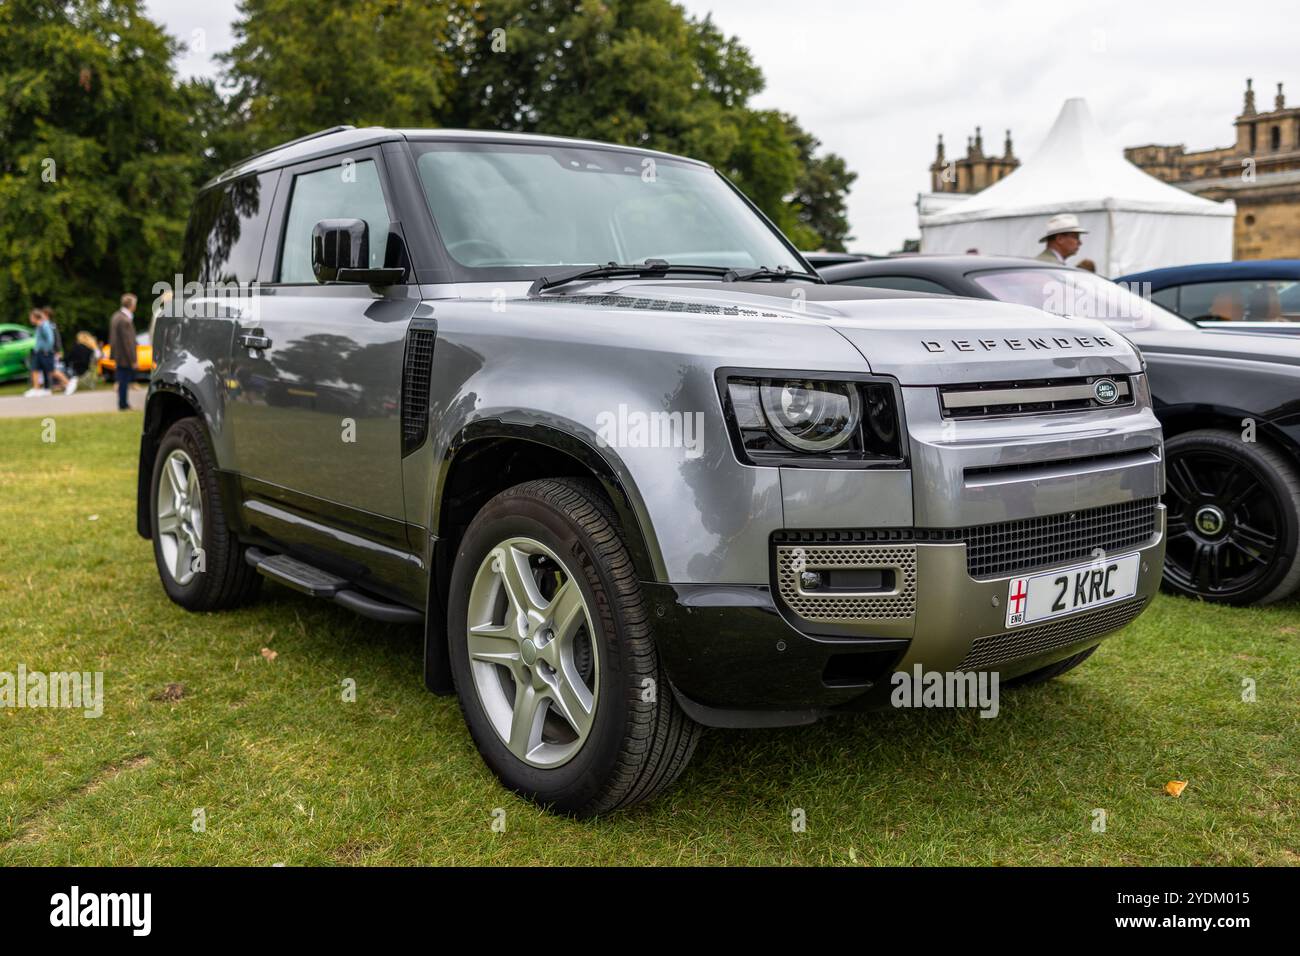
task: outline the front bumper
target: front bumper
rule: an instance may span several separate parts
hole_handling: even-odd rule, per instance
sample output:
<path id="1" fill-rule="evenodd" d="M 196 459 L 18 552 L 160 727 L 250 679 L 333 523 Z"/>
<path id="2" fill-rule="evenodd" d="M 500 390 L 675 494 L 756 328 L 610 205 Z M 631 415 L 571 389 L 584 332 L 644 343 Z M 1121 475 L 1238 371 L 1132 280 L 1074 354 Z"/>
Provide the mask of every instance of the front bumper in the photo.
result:
<path id="1" fill-rule="evenodd" d="M 1004 681 L 1072 655 L 1130 623 L 1148 606 L 1160 583 L 1165 544 L 1163 506 L 1156 506 L 1155 532 L 1150 539 L 1123 552 L 1140 554 L 1136 593 L 1132 598 L 1037 624 L 1006 628 L 1008 584 L 1024 571 L 994 577 L 970 576 L 966 543 L 915 543 L 915 600 L 909 613 L 867 622 L 853 629 L 812 623 L 795 615 L 773 587 L 646 584 L 660 653 L 677 697 L 691 717 L 711 726 L 775 726 L 809 723 L 832 711 L 888 707 L 891 673 L 918 665 L 927 671 L 996 670 Z M 1070 559 L 1055 566 L 1064 567 L 1081 563 Z"/>

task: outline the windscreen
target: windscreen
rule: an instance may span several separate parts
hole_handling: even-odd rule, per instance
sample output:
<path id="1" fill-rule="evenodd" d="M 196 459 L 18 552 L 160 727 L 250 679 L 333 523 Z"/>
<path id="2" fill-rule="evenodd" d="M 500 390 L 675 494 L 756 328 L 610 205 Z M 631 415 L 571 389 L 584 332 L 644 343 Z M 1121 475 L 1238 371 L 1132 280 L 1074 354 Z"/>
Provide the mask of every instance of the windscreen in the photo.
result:
<path id="1" fill-rule="evenodd" d="M 1149 329 L 1185 331 L 1193 326 L 1126 287 L 1089 273 L 1077 270 L 1032 268 L 990 271 L 972 274 L 970 278 L 1000 300 L 1033 306 L 1056 315 L 1096 319 L 1119 329 Z"/>
<path id="2" fill-rule="evenodd" d="M 446 142 L 414 144 L 421 184 L 447 252 L 456 263 L 467 269 L 501 269 L 645 262 L 652 258 L 680 264 L 749 268 L 762 266 L 804 269 L 783 241 L 716 172 L 706 166 L 633 152 L 584 147 Z"/>

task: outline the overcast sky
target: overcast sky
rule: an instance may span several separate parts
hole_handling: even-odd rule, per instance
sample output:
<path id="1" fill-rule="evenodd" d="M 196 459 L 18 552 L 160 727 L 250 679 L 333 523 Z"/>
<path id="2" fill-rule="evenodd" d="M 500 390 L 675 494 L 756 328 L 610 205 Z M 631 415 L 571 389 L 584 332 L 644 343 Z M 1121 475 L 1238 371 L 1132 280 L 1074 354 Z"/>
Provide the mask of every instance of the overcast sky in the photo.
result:
<path id="1" fill-rule="evenodd" d="M 1111 0 L 1053 4 L 1035 0 L 883 2 L 876 0 L 802 0 L 795 4 L 753 0 L 686 0 L 684 6 L 695 16 L 712 12 L 716 24 L 745 43 L 767 78 L 767 88 L 755 105 L 788 111 L 860 174 L 848 202 L 856 251 L 886 252 L 917 235 L 915 194 L 927 189 L 937 133 L 944 133 L 950 157 L 963 152 L 975 125 L 983 126 L 985 151 L 1000 151 L 1005 128 L 1011 128 L 1017 155 L 1026 159 L 1038 145 L 1065 99 L 1083 95 L 1104 132 L 1118 145 L 1183 142 L 1190 149 L 1230 145 L 1234 138 L 1232 121 L 1241 108 L 1245 77 L 1254 77 L 1258 108 L 1271 110 L 1277 82 L 1285 82 L 1290 103 L 1300 103 L 1300 25 L 1295 0 L 1257 0 L 1237 5 L 1203 2 L 1158 3 Z M 236 0 L 146 0 L 149 12 L 194 49 L 178 63 L 183 75 L 215 73 L 211 55 L 230 47 Z"/>

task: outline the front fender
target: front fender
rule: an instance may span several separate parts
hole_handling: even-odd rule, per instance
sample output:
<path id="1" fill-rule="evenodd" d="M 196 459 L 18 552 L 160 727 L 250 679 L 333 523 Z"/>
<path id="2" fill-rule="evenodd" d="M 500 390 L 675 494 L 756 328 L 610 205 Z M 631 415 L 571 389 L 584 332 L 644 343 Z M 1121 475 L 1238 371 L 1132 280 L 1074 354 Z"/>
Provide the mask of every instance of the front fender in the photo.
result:
<path id="1" fill-rule="evenodd" d="M 730 442 L 714 375 L 719 366 L 867 371 L 864 360 L 831 329 L 812 319 L 756 323 L 736 316 L 645 314 L 608 308 L 514 300 L 498 312 L 489 303 L 461 300 L 435 304 L 439 328 L 431 377 L 430 430 L 424 483 L 408 469 L 408 503 L 427 501 L 427 528 L 436 529 L 439 471 L 466 429 L 509 426 L 544 435 L 561 435 L 597 456 L 625 491 L 643 533 L 656 579 L 664 582 L 711 584 L 768 584 L 768 539 L 784 523 L 780 469 L 741 465 Z"/>

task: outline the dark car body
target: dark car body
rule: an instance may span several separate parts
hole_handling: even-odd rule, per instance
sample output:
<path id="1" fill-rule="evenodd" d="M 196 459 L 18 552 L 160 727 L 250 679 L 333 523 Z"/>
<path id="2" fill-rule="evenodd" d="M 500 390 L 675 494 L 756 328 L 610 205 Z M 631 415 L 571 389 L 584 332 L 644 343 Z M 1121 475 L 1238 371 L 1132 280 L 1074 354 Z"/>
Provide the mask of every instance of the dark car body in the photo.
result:
<path id="1" fill-rule="evenodd" d="M 1148 295 L 1153 301 L 1172 312 L 1205 328 L 1225 327 L 1233 331 L 1265 331 L 1300 335 L 1300 259 L 1271 259 L 1188 265 L 1150 270 L 1121 277 L 1116 280 Z"/>
<path id="2" fill-rule="evenodd" d="M 1216 328 L 1206 329 L 1156 307 L 1149 307 L 1142 315 L 1102 318 L 1139 348 L 1146 361 L 1156 415 L 1163 425 L 1166 441 L 1182 434 L 1212 428 L 1241 434 L 1246 430 L 1280 452 L 1294 466 L 1300 467 L 1300 337 L 1259 332 L 1248 334 Z M 912 256 L 841 264 L 820 270 L 829 283 L 988 299 L 1001 298 L 1032 305 L 1025 296 L 1009 296 L 1007 277 L 1030 275 L 1029 270 L 1076 276 L 1091 282 L 1105 282 L 1074 268 L 1029 259 L 969 255 L 961 256 Z M 1176 480 L 1171 464 L 1171 486 Z M 1171 547 L 1174 538 L 1171 516 Z"/>

